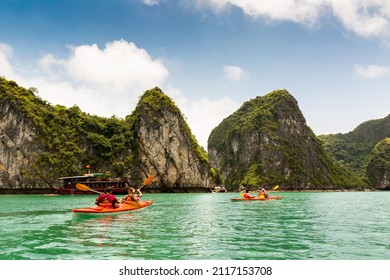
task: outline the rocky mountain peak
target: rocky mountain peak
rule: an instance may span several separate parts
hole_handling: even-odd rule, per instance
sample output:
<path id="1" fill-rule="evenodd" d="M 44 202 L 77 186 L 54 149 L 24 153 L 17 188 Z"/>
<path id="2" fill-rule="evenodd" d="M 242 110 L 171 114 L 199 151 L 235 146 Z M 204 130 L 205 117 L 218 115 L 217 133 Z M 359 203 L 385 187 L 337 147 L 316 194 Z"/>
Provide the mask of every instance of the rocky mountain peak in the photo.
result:
<path id="1" fill-rule="evenodd" d="M 179 191 L 180 187 L 188 191 L 194 191 L 208 188 L 209 172 L 208 158 L 206 153 L 198 144 L 195 138 L 192 134 L 180 111 L 173 101 L 158 88 L 155 88 L 145 92 L 141 98 L 137 107 L 133 114 L 135 119 L 134 126 L 134 130 L 137 136 L 139 158 L 142 163 L 142 168 L 153 174 L 156 174 L 158 178 L 156 184 L 161 186 L 161 191 Z"/>
<path id="2" fill-rule="evenodd" d="M 226 186 L 233 189 L 241 185 L 252 187 L 267 187 L 282 184 L 294 189 L 319 188 L 333 188 L 337 186 L 349 186 L 360 183 L 347 175 L 346 171 L 333 164 L 324 151 L 321 144 L 312 131 L 308 126 L 295 98 L 285 90 L 276 90 L 264 96 L 255 98 L 243 104 L 241 108 L 225 119 L 212 132 L 208 141 L 208 149 L 211 165 L 220 170 Z"/>

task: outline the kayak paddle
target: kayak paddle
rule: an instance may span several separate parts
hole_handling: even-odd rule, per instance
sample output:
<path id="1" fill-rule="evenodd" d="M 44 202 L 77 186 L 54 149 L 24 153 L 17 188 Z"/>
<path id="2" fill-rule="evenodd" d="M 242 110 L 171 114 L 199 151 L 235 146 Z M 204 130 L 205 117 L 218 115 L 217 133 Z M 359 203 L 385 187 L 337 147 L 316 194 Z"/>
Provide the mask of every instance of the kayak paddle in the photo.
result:
<path id="1" fill-rule="evenodd" d="M 103 194 L 102 193 L 97 191 L 90 188 L 86 185 L 78 183 L 76 185 L 77 190 L 78 189 L 84 191 L 91 191 L 99 194 Z"/>
<path id="2" fill-rule="evenodd" d="M 279 185 L 276 185 L 272 190 L 267 193 L 269 193 L 279 188 Z"/>
<path id="3" fill-rule="evenodd" d="M 150 176 L 145 180 L 143 184 L 138 190 L 139 191 L 145 186 L 151 183 L 154 178 L 154 176 L 152 175 Z"/>

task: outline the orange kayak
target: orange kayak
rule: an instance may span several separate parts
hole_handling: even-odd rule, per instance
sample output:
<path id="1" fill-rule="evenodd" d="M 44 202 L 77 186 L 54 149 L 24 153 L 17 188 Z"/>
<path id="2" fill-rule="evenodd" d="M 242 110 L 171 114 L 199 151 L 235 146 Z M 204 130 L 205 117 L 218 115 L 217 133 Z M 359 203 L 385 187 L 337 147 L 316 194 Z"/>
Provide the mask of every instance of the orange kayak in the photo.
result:
<path id="1" fill-rule="evenodd" d="M 249 199 L 245 199 L 241 197 L 242 198 L 231 198 L 231 201 L 259 201 L 276 200 L 281 199 L 284 197 L 282 196 L 271 196 L 267 198 L 264 198 L 256 197 Z"/>
<path id="2" fill-rule="evenodd" d="M 111 204 L 96 206 L 97 207 L 80 208 L 72 209 L 73 214 L 90 214 L 94 215 L 103 214 L 111 214 L 122 213 L 137 210 L 142 209 L 149 206 L 154 202 L 150 200 L 144 200 L 146 201 L 133 202 L 129 202 L 121 203 L 119 207 L 114 209 L 111 205 Z"/>

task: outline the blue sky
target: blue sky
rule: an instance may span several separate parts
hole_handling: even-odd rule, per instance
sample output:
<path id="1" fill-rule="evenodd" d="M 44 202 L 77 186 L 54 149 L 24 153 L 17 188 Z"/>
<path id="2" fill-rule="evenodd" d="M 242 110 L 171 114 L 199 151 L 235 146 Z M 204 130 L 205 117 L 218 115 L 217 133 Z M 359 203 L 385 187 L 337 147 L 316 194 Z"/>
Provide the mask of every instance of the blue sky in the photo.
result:
<path id="1" fill-rule="evenodd" d="M 200 144 L 206 148 L 208 135 L 215 126 L 240 107 L 243 102 L 278 89 L 286 89 L 296 98 L 307 123 L 317 135 L 350 131 L 366 120 L 382 118 L 390 113 L 390 1 L 376 0 L 251 0 L 77 0 L 38 1 L 18 0 L 0 0 L 0 75 L 18 82 L 20 86 L 38 88 L 39 96 L 53 104 L 60 104 L 69 107 L 77 104 L 83 111 L 101 116 L 124 117 L 133 111 L 140 95 L 157 85 L 177 103 Z"/>

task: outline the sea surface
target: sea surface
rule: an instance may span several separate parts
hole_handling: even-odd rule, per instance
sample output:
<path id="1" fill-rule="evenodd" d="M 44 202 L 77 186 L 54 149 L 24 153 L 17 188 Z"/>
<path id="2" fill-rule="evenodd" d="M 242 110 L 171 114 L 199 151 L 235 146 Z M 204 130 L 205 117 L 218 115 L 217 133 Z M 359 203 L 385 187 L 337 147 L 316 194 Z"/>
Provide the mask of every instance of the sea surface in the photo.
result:
<path id="1" fill-rule="evenodd" d="M 109 216 L 74 218 L 71 209 L 94 206 L 95 195 L 55 196 L 33 195 L 0 195 L 0 222 L 1 226 L 0 245 L 0 260 L 127 260 L 131 259 L 144 260 L 390 260 L 390 192 L 275 192 L 274 195 L 283 195 L 283 199 L 271 201 L 257 201 L 231 202 L 230 198 L 239 197 L 238 193 L 204 194 L 144 194 L 143 199 L 155 201 L 151 206 L 137 211 Z"/>

